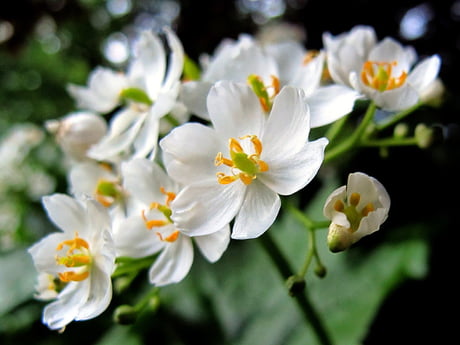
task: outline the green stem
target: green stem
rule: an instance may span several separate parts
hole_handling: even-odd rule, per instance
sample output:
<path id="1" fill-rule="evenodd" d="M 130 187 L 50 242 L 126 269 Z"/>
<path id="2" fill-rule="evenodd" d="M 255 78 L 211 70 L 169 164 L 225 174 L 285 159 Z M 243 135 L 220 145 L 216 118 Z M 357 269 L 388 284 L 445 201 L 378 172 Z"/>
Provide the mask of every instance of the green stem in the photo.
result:
<path id="1" fill-rule="evenodd" d="M 391 118 L 387 121 L 376 125 L 376 129 L 380 131 L 385 129 L 400 121 L 407 116 L 419 108 L 424 103 L 420 102 L 411 107 L 404 110 L 390 117 Z"/>
<path id="2" fill-rule="evenodd" d="M 151 266 L 156 255 L 151 256 L 139 259 L 135 259 L 123 257 L 117 258 L 117 262 L 118 266 L 113 274 L 112 273 L 112 278 L 114 278 L 127 274 L 147 268 Z"/>
<path id="3" fill-rule="evenodd" d="M 333 147 L 325 153 L 325 157 L 324 161 L 327 162 L 336 158 L 340 156 L 347 151 L 353 148 L 361 139 L 372 120 L 376 111 L 376 107 L 375 102 L 371 101 L 365 114 L 361 122 L 352 135 L 347 139 L 338 145 Z"/>
<path id="4" fill-rule="evenodd" d="M 300 308 L 305 319 L 314 331 L 320 344 L 325 345 L 332 345 L 332 342 L 326 329 L 316 310 L 305 293 L 297 293 L 293 295 L 297 303 Z M 293 276 L 293 271 L 276 243 L 267 231 L 263 236 L 260 237 L 260 242 L 268 255 L 276 267 L 283 279 L 287 280 Z"/>
<path id="5" fill-rule="evenodd" d="M 417 139 L 414 137 L 411 137 L 407 138 L 389 138 L 373 140 L 367 140 L 363 141 L 360 145 L 366 147 L 378 147 L 399 146 L 404 146 L 417 145 L 418 143 Z"/>
<path id="6" fill-rule="evenodd" d="M 348 115 L 346 115 L 341 118 L 333 123 L 328 129 L 325 135 L 325 137 L 327 137 L 329 141 L 329 142 L 333 142 L 334 138 L 335 139 L 342 129 L 348 117 Z"/>

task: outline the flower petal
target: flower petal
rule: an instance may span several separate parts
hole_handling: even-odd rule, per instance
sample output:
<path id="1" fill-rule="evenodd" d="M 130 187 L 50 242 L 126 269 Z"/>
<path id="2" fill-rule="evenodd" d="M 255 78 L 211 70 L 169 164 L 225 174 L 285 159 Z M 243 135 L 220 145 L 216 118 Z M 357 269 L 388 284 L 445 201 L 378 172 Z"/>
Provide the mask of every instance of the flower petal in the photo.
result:
<path id="1" fill-rule="evenodd" d="M 287 86 L 283 88 L 275 99 L 272 110 L 268 118 L 262 138 L 262 142 L 264 146 L 261 158 L 263 160 L 276 160 L 281 158 L 298 152 L 307 143 L 310 127 L 310 114 L 307 106 L 305 102 L 303 90 Z"/>
<path id="2" fill-rule="evenodd" d="M 260 136 L 265 117 L 258 99 L 250 87 L 245 84 L 241 84 L 227 81 L 216 82 L 208 94 L 207 103 L 209 115 L 215 129 L 218 134 L 224 141 L 232 137 L 236 138 L 248 135 L 255 135 Z"/>
<path id="3" fill-rule="evenodd" d="M 190 112 L 206 120 L 210 120 L 208 112 L 206 100 L 209 92 L 213 84 L 210 82 L 193 81 L 189 81 L 182 84 L 180 93 L 179 98 L 185 105 Z"/>
<path id="4" fill-rule="evenodd" d="M 437 55 L 435 55 L 422 61 L 418 64 L 415 67 L 410 73 L 407 78 L 407 82 L 410 84 L 420 93 L 432 82 L 433 82 L 438 75 L 441 63 L 441 58 Z"/>
<path id="5" fill-rule="evenodd" d="M 70 282 L 58 296 L 57 300 L 45 306 L 43 313 L 43 323 L 47 325 L 50 329 L 57 330 L 61 329 L 74 320 L 78 313 L 80 308 L 86 303 L 90 290 L 90 283 L 88 279 L 78 283 L 74 282 Z"/>
<path id="6" fill-rule="evenodd" d="M 62 230 L 73 235 L 75 231 L 84 231 L 87 225 L 85 211 L 80 203 L 68 195 L 56 193 L 50 196 L 45 196 L 41 199 L 51 221 Z"/>
<path id="7" fill-rule="evenodd" d="M 311 119 L 310 127 L 314 128 L 326 125 L 331 123 L 346 115 L 351 112 L 354 106 L 355 102 L 360 96 L 358 92 L 348 87 L 337 84 L 318 88 L 309 96 L 306 99 L 310 109 Z"/>
<path id="8" fill-rule="evenodd" d="M 92 266 L 90 280 L 90 290 L 86 301 L 80 308 L 75 318 L 76 321 L 83 320 L 87 320 L 95 317 L 99 315 L 104 311 L 105 311 L 110 303 L 112 296 L 112 289 L 111 276 L 99 268 L 97 264 Z"/>
<path id="9" fill-rule="evenodd" d="M 198 247 L 207 260 L 211 262 L 216 262 L 222 255 L 227 248 L 230 241 L 230 227 L 228 224 L 220 230 L 208 235 L 200 236 L 193 237 Z"/>
<path id="10" fill-rule="evenodd" d="M 193 262 L 193 247 L 191 239 L 187 236 L 181 234 L 175 242 L 167 244 L 165 248 L 152 266 L 149 271 L 149 279 L 151 283 L 157 286 L 162 286 L 174 283 L 177 283 L 184 279 L 190 269 Z"/>
<path id="11" fill-rule="evenodd" d="M 273 223 L 278 215 L 281 204 L 279 196 L 273 191 L 257 181 L 255 181 L 247 187 L 247 192 L 240 210 L 235 219 L 231 237 L 234 239 L 247 239 L 256 238 L 263 234 Z"/>
<path id="12" fill-rule="evenodd" d="M 269 167 L 268 171 L 259 175 L 260 181 L 277 193 L 281 195 L 291 195 L 307 185 L 316 175 L 324 159 L 324 149 L 328 142 L 327 138 L 321 138 L 305 144 L 303 149 L 296 153 L 283 157 L 278 157 L 272 160 L 267 159 L 265 160 Z"/>
<path id="13" fill-rule="evenodd" d="M 148 230 L 145 225 L 140 213 L 137 215 L 133 215 L 123 220 L 118 221 L 114 227 L 114 238 L 117 254 L 119 256 L 126 256 L 136 258 L 146 257 L 159 251 L 165 246 L 165 242 L 162 242 L 157 235 L 154 230 Z"/>
<path id="14" fill-rule="evenodd" d="M 28 251 L 32 257 L 35 266 L 38 272 L 45 272 L 51 274 L 56 274 L 63 271 L 62 266 L 56 264 L 56 258 L 54 254 L 58 245 L 64 241 L 69 239 L 68 234 L 58 232 L 52 233 L 43 238 L 28 249 Z"/>
<path id="15" fill-rule="evenodd" d="M 210 234 L 220 230 L 232 220 L 238 211 L 242 203 L 245 194 L 246 186 L 239 181 L 226 185 L 221 185 L 215 180 L 209 180 L 187 186 L 179 193 L 171 204 L 172 216 L 174 223 L 182 233 L 192 236 L 197 236 Z"/>
<path id="16" fill-rule="evenodd" d="M 201 124 L 193 123 L 187 123 L 174 129 L 165 137 L 160 142 L 160 146 L 163 151 L 163 157 L 165 166 L 168 173 L 172 178 L 181 183 L 188 184 L 210 178 L 215 179 L 215 175 L 217 171 L 214 162 L 217 153 L 226 150 L 225 141 L 218 137 L 214 130 Z"/>

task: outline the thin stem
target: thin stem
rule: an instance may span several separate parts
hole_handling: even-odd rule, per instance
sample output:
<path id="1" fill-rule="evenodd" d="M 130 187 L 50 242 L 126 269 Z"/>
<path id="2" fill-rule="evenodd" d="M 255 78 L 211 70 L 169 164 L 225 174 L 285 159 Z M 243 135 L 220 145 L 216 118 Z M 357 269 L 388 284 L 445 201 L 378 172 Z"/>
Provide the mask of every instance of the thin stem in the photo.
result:
<path id="1" fill-rule="evenodd" d="M 334 147 L 325 153 L 325 157 L 324 161 L 326 162 L 334 159 L 338 157 L 355 146 L 361 139 L 372 120 L 376 111 L 376 107 L 375 102 L 371 101 L 365 114 L 361 122 L 354 132 L 349 138 L 338 145 Z"/>
<path id="2" fill-rule="evenodd" d="M 393 115 L 388 121 L 376 125 L 376 129 L 380 131 L 387 128 L 400 121 L 420 107 L 424 103 L 420 102 L 411 107 Z"/>
<path id="3" fill-rule="evenodd" d="M 305 319 L 311 326 L 315 333 L 320 344 L 325 345 L 332 345 L 332 342 L 326 329 L 316 310 L 305 293 L 297 293 L 293 295 L 297 303 L 300 308 Z M 292 270 L 289 264 L 274 240 L 272 238 L 268 232 L 260 237 L 260 242 L 277 269 L 283 279 L 287 280 L 294 275 Z"/>
<path id="4" fill-rule="evenodd" d="M 399 146 L 404 146 L 417 145 L 418 143 L 417 139 L 414 137 L 411 137 L 407 138 L 389 138 L 374 140 L 366 140 L 360 143 L 361 146 L 370 147 L 378 147 Z"/>
<path id="5" fill-rule="evenodd" d="M 333 123 L 328 129 L 325 135 L 331 143 L 335 138 L 338 134 L 339 134 L 343 127 L 348 117 L 348 115 L 346 115 L 341 118 Z"/>

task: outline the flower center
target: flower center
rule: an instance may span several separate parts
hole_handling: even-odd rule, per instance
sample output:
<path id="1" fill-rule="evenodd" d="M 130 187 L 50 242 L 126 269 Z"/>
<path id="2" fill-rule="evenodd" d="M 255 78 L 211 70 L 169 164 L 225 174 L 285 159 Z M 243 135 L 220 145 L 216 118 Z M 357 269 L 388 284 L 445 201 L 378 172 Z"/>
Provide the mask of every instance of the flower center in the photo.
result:
<path id="1" fill-rule="evenodd" d="M 404 71 L 397 77 L 392 76 L 392 68 L 397 65 L 397 61 L 389 62 L 382 62 L 366 61 L 363 65 L 361 73 L 361 78 L 364 84 L 377 90 L 381 92 L 394 89 L 402 86 L 405 82 L 408 74 Z"/>
<path id="2" fill-rule="evenodd" d="M 264 84 L 261 77 L 257 75 L 253 74 L 248 77 L 247 81 L 249 85 L 258 98 L 261 106 L 264 112 L 268 113 L 271 109 L 273 104 L 273 100 L 280 91 L 280 83 L 279 79 L 275 76 L 271 75 L 271 85 L 266 85 Z"/>
<path id="3" fill-rule="evenodd" d="M 361 220 L 365 217 L 371 212 L 375 210 L 374 204 L 369 203 L 360 209 L 361 210 L 356 209 L 361 197 L 359 193 L 352 193 L 347 201 L 347 205 L 341 200 L 337 200 L 334 205 L 334 208 L 336 211 L 344 213 L 347 217 L 347 218 L 350 223 L 350 230 L 353 232 L 358 230 Z"/>
<path id="4" fill-rule="evenodd" d="M 164 219 L 148 219 L 145 214 L 145 210 L 142 210 L 141 215 L 144 221 L 146 228 L 150 230 L 155 227 L 162 227 L 173 223 L 171 216 L 172 212 L 170 208 L 170 203 L 175 199 L 176 195 L 175 193 L 166 191 L 162 186 L 159 191 L 166 196 L 165 204 L 161 204 L 156 202 L 151 203 L 148 211 L 155 209 L 159 211 L 164 215 Z M 179 231 L 175 229 L 172 233 L 165 237 L 160 232 L 156 232 L 156 234 L 160 239 L 161 241 L 172 242 L 176 241 L 179 235 Z"/>
<path id="5" fill-rule="evenodd" d="M 92 258 L 90 254 L 89 245 L 86 241 L 78 236 L 78 232 L 75 232 L 75 237 L 70 240 L 63 241 L 56 247 L 56 251 L 61 251 L 66 245 L 69 249 L 65 252 L 66 256 L 60 256 L 56 255 L 56 261 L 58 265 L 63 265 L 70 268 L 70 267 L 75 269 L 60 273 L 58 273 L 59 277 L 62 282 L 81 281 L 85 279 L 89 276 L 89 272 L 92 261 Z"/>
<path id="6" fill-rule="evenodd" d="M 118 181 L 113 181 L 105 179 L 99 179 L 94 192 L 94 198 L 101 204 L 105 207 L 109 207 L 118 200 L 122 197 L 122 191 Z"/>
<path id="7" fill-rule="evenodd" d="M 215 158 L 215 166 L 225 165 L 231 168 L 232 175 L 227 175 L 223 172 L 219 172 L 216 174 L 218 182 L 221 184 L 229 184 L 240 178 L 245 185 L 249 185 L 257 176 L 258 173 L 268 171 L 269 168 L 266 162 L 260 159 L 260 156 L 262 152 L 262 144 L 256 135 L 248 135 L 239 138 L 240 140 L 249 139 L 252 144 L 254 153 L 250 154 L 246 153 L 237 139 L 233 138 L 229 138 L 229 147 L 230 159 L 223 157 L 222 151 L 218 153 Z"/>

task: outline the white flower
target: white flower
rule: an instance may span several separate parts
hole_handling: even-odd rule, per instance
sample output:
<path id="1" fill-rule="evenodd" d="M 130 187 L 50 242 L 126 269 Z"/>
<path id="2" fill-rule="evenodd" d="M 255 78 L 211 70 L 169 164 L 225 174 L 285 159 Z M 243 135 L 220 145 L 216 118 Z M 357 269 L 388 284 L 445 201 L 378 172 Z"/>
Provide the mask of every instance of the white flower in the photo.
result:
<path id="1" fill-rule="evenodd" d="M 47 121 L 45 125 L 48 131 L 55 135 L 56 140 L 62 149 L 68 156 L 70 158 L 77 161 L 88 159 L 87 154 L 88 149 L 93 145 L 99 142 L 103 138 L 107 131 L 107 125 L 105 120 L 102 116 L 86 111 L 78 111 L 69 114 L 61 119 Z"/>
<path id="2" fill-rule="evenodd" d="M 318 127 L 330 123 L 347 114 L 351 111 L 358 94 L 357 92 L 341 85 L 320 86 L 324 65 L 324 54 L 320 52 L 317 56 L 305 50 L 299 42 L 289 41 L 263 46 L 248 35 L 241 35 L 237 41 L 225 40 L 216 50 L 213 56 L 203 68 L 203 74 L 200 81 L 190 81 L 183 84 L 180 97 L 190 111 L 206 119 L 210 118 L 206 106 L 206 97 L 212 85 L 216 82 L 222 80 L 241 82 L 246 82 L 250 76 L 257 76 L 262 84 L 266 85 L 270 98 L 274 97 L 282 86 L 295 86 L 303 89 L 306 101 L 309 105 L 311 114 L 311 127 Z"/>
<path id="3" fill-rule="evenodd" d="M 269 228 L 277 216 L 280 206 L 280 199 L 278 194 L 289 195 L 299 190 L 309 183 L 316 174 L 322 162 L 327 139 L 323 138 L 308 143 L 309 129 L 309 112 L 304 99 L 302 90 L 291 87 L 284 87 L 274 101 L 273 107 L 267 119 L 257 97 L 247 85 L 224 81 L 215 84 L 208 96 L 208 108 L 213 128 L 194 123 L 185 124 L 175 129 L 160 142 L 164 155 L 166 169 L 173 178 L 186 186 L 171 204 L 173 211 L 171 218 L 182 232 L 192 235 L 202 235 L 211 234 L 235 218 L 232 234 L 232 238 L 241 239 L 258 237 Z"/>
<path id="4" fill-rule="evenodd" d="M 179 282 L 187 275 L 193 262 L 194 256 L 192 238 L 178 230 L 171 218 L 172 208 L 171 203 L 179 190 L 179 185 L 172 181 L 157 164 L 146 159 L 135 159 L 122 163 L 122 172 L 125 189 L 130 193 L 130 197 L 138 201 L 128 212 L 128 217 L 118 220 L 114 230 L 114 237 L 118 253 L 120 256 L 143 257 L 151 255 L 161 251 L 149 271 L 149 279 L 151 283 L 160 286 Z M 211 235 L 195 237 L 193 239 L 204 256 L 211 262 L 217 261 L 228 246 L 230 231 L 228 223 L 220 228 L 215 228 L 216 232 Z"/>
<path id="5" fill-rule="evenodd" d="M 60 194 L 43 197 L 43 202 L 49 217 L 61 231 L 50 234 L 32 246 L 29 250 L 39 275 L 47 274 L 58 279 L 64 287 L 59 293 L 56 300 L 45 307 L 43 314 L 43 321 L 49 328 L 57 330 L 61 329 L 74 320 L 85 320 L 93 318 L 102 313 L 108 306 L 112 297 L 111 275 L 114 269 L 115 251 L 110 232 L 110 219 L 105 209 L 92 200 L 87 200 L 81 203 L 67 195 Z"/>
<path id="6" fill-rule="evenodd" d="M 169 113 L 178 109 L 178 96 L 183 65 L 183 49 L 179 40 L 172 30 L 164 28 L 170 51 L 168 55 L 159 36 L 149 31 L 142 31 L 134 46 L 134 56 L 125 77 L 125 82 L 110 86 L 104 83 L 110 83 L 111 78 L 107 77 L 108 72 L 104 73 L 105 79 L 101 76 L 97 79 L 101 85 L 93 86 L 88 92 L 95 91 L 90 96 L 96 99 L 105 87 L 109 95 L 102 99 L 113 99 L 116 94 L 115 89 L 119 90 L 117 96 L 118 102 L 123 99 L 128 103 L 115 113 L 111 121 L 108 134 L 96 145 L 91 148 L 89 154 L 93 159 L 117 162 L 127 157 L 145 157 L 150 154 L 154 154 L 158 138 L 160 119 Z M 117 103 L 113 100 L 112 105 Z M 100 71 L 97 75 L 101 75 Z"/>
<path id="7" fill-rule="evenodd" d="M 331 193 L 325 203 L 323 211 L 325 217 L 331 220 L 328 236 L 328 244 L 331 251 L 335 252 L 344 250 L 364 236 L 368 235 L 378 230 L 382 224 L 387 218 L 390 206 L 390 198 L 387 192 L 381 183 L 374 178 L 360 172 L 349 174 L 347 185 L 340 187 Z"/>
<path id="8" fill-rule="evenodd" d="M 67 89 L 71 96 L 73 96 L 77 103 L 77 108 L 102 113 L 107 113 L 113 110 L 116 106 L 120 104 L 121 99 L 120 98 L 122 90 L 128 87 L 129 83 L 128 78 L 124 73 L 114 71 L 110 69 L 102 67 L 97 67 L 90 75 L 88 79 L 88 87 L 84 87 L 72 84 L 68 85 Z"/>
<path id="9" fill-rule="evenodd" d="M 71 192 L 75 197 L 79 198 L 91 197 L 105 207 L 119 206 L 124 197 L 124 192 L 121 185 L 121 179 L 113 166 L 105 163 L 99 163 L 92 161 L 90 161 L 74 165 L 69 172 L 68 177 Z"/>
<path id="10" fill-rule="evenodd" d="M 372 29 L 365 27 L 357 27 L 350 34 L 334 39 L 326 34 L 324 38 L 328 56 L 328 66 L 331 76 L 338 82 L 349 85 L 369 99 L 374 101 L 376 105 L 385 110 L 392 111 L 400 111 L 408 108 L 418 103 L 425 91 L 437 77 L 440 67 L 440 57 L 436 55 L 426 58 L 413 67 L 416 58 L 416 54 L 412 47 L 406 48 L 393 39 L 388 37 L 375 44 L 375 34 Z"/>

